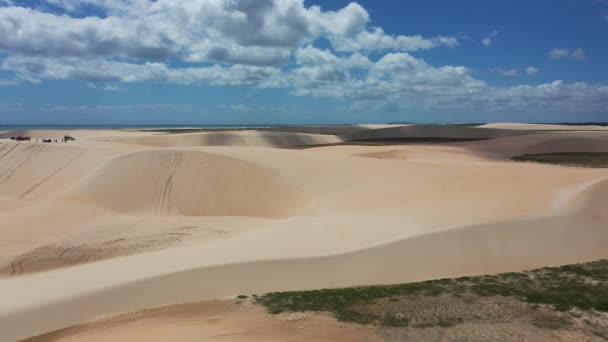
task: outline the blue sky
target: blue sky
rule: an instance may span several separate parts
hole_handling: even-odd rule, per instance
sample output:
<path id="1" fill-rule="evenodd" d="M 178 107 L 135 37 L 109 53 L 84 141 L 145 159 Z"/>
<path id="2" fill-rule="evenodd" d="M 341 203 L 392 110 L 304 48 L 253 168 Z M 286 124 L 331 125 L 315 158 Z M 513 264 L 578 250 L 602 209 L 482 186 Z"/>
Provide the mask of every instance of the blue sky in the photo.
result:
<path id="1" fill-rule="evenodd" d="M 411 122 L 472 122 L 525 121 L 529 122 L 608 121 L 608 0 L 465 1 L 413 0 L 360 1 L 238 0 L 215 1 L 141 0 L 0 0 L 0 124 L 218 124 Z"/>

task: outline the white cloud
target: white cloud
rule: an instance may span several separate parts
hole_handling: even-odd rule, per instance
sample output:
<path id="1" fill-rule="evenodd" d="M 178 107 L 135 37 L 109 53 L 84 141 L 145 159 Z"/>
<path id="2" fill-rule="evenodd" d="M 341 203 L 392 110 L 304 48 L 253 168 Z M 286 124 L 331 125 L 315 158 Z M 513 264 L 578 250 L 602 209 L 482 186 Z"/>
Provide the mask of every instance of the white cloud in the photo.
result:
<path id="1" fill-rule="evenodd" d="M 495 30 L 494 30 L 488 34 L 483 40 L 482 38 L 482 44 L 485 46 L 490 46 L 493 44 L 493 40 L 499 33 L 499 31 Z"/>
<path id="2" fill-rule="evenodd" d="M 79 80 L 98 89 L 112 90 L 120 87 L 120 83 L 157 82 L 190 85 L 197 84 L 262 88 L 272 87 L 289 88 L 294 95 L 351 99 L 358 108 L 419 108 L 435 110 L 491 112 L 500 111 L 608 111 L 608 86 L 600 84 L 554 82 L 535 86 L 494 87 L 474 77 L 471 70 L 463 66 L 451 65 L 433 66 L 407 52 L 459 45 L 459 39 L 445 36 L 425 37 L 418 35 L 390 35 L 379 27 L 372 26 L 369 14 L 360 4 L 352 3 L 336 11 L 326 11 L 317 6 L 305 6 L 303 0 L 82 0 L 46 0 L 49 4 L 63 9 L 62 15 L 21 7 L 0 7 L 0 48 L 3 58 L 0 62 L 0 68 L 13 73 L 15 81 L 40 82 L 44 80 Z M 584 58 L 585 52 L 581 49 L 554 49 L 548 53 L 551 59 Z M 99 17 L 81 17 L 85 6 L 94 6 L 103 14 Z M 487 46 L 492 45 L 498 31 L 493 31 L 481 42 Z M 495 69 L 508 77 L 517 75 L 517 70 Z M 322 49 L 314 44 L 321 39 L 329 43 Z M 539 70 L 530 66 L 524 71 L 530 76 Z M 100 114 L 113 108 L 96 108 Z M 245 111 L 244 107 L 227 109 Z"/>
<path id="3" fill-rule="evenodd" d="M 571 54 L 572 58 L 579 60 L 584 60 L 586 57 L 584 49 L 580 48 L 576 48 L 578 49 L 573 50 Z"/>
<path id="4" fill-rule="evenodd" d="M 42 79 L 67 80 L 79 80 L 89 82 L 161 82 L 183 84 L 200 84 L 269 87 L 279 87 L 288 85 L 282 78 L 282 73 L 278 68 L 235 65 L 228 67 L 224 67 L 217 65 L 206 67 L 170 68 L 167 64 L 150 62 L 143 64 L 137 64 L 101 59 L 59 58 L 20 57 L 10 56 L 2 63 L 2 68 L 14 71 L 19 79 L 36 82 Z"/>
<path id="5" fill-rule="evenodd" d="M 535 67 L 527 67 L 525 70 L 527 75 L 534 75 L 536 74 L 541 70 Z"/>
<path id="6" fill-rule="evenodd" d="M 122 1 L 118 0 L 46 0 L 51 4 L 62 7 L 68 14 L 76 12 L 83 6 L 95 6 L 107 13 L 107 17 L 72 17 L 68 15 L 59 15 L 23 7 L 0 7 L 0 49 L 9 53 L 45 57 L 120 57 L 144 61 L 156 61 L 177 60 L 191 62 L 211 62 L 263 66 L 277 66 L 288 63 L 291 51 L 295 48 L 309 44 L 321 37 L 328 39 L 337 51 L 365 51 L 380 50 L 413 51 L 441 46 L 458 46 L 457 38 L 440 36 L 432 38 L 425 38 L 421 36 L 387 35 L 381 28 L 369 26 L 370 20 L 368 12 L 355 2 L 337 11 L 323 11 L 317 6 L 305 7 L 303 0 L 200 0 L 196 1 L 164 0 L 153 1 L 139 0 Z"/>
<path id="7" fill-rule="evenodd" d="M 578 60 L 582 60 L 586 59 L 586 55 L 584 49 L 580 48 L 572 49 L 572 50 L 565 48 L 556 48 L 549 51 L 548 55 L 550 59 L 557 60 L 568 58 L 572 58 Z"/>
<path id="8" fill-rule="evenodd" d="M 556 48 L 551 50 L 550 50 L 548 55 L 550 59 L 557 60 L 565 58 L 569 56 L 571 54 L 570 53 L 569 49 L 561 48 Z"/>
<path id="9" fill-rule="evenodd" d="M 353 108 L 360 110 L 405 110 L 413 108 L 432 110 L 460 111 L 489 113 L 500 112 L 507 113 L 511 112 L 526 113 L 534 112 L 571 113 L 595 112 L 608 110 L 608 86 L 602 84 L 572 83 L 568 84 L 560 81 L 535 86 L 525 85 L 510 87 L 493 87 L 482 81 L 472 77 L 470 69 L 458 66 L 446 66 L 436 67 L 406 53 L 389 53 L 372 65 L 366 75 L 358 78 L 350 76 L 347 82 L 330 82 L 302 83 L 293 91 L 298 95 L 346 98 L 354 100 Z M 509 75 L 514 72 L 508 70 Z"/>
<path id="10" fill-rule="evenodd" d="M 518 75 L 518 71 L 514 68 L 508 69 L 504 69 L 499 67 L 491 69 L 495 72 L 504 76 L 508 76 L 513 77 Z"/>

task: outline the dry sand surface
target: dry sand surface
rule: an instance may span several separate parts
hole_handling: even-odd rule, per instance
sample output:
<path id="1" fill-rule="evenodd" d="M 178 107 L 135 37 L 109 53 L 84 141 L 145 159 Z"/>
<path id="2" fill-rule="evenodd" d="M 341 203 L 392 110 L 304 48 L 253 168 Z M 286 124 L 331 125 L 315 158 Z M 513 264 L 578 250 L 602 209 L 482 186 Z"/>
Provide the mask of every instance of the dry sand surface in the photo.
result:
<path id="1" fill-rule="evenodd" d="M 349 324 L 339 323 L 326 315 L 314 314 L 292 314 L 275 317 L 266 314 L 262 307 L 245 302 L 237 303 L 233 300 L 213 300 L 210 301 L 156 308 L 122 315 L 54 332 L 27 340 L 30 342 L 56 340 L 67 341 L 164 341 L 174 341 L 177 335 L 183 341 L 279 341 L 349 341 L 381 341 L 372 329 Z"/>
<path id="2" fill-rule="evenodd" d="M 512 156 L 533 153 L 564 152 L 608 152 L 608 132 L 594 131 L 551 132 L 500 126 L 489 128 L 428 125 L 289 127 L 282 131 L 258 130 L 180 133 L 95 130 L 3 132 L 0 140 L 0 341 L 22 339 L 73 326 L 67 334 L 52 335 L 61 340 L 138 340 L 154 336 L 161 340 L 203 340 L 217 335 L 237 333 L 231 340 L 248 339 L 241 330 L 252 331 L 252 340 L 285 340 L 291 338 L 360 340 L 371 331 L 355 326 L 338 326 L 331 320 L 309 320 L 302 324 L 265 316 L 259 307 L 210 302 L 156 315 L 141 310 L 175 304 L 272 291 L 396 283 L 446 277 L 514 271 L 608 258 L 608 218 L 604 207 L 608 200 L 608 169 L 561 166 L 514 162 Z M 349 144 L 349 140 L 378 140 L 411 138 L 484 139 L 479 141 L 380 145 L 376 146 Z M 17 134 L 38 138 L 73 135 L 77 141 L 65 143 L 14 142 L 6 138 Z M 130 323 L 84 323 L 136 311 L 145 317 Z M 301 150 L 285 148 L 304 145 L 329 145 Z"/>

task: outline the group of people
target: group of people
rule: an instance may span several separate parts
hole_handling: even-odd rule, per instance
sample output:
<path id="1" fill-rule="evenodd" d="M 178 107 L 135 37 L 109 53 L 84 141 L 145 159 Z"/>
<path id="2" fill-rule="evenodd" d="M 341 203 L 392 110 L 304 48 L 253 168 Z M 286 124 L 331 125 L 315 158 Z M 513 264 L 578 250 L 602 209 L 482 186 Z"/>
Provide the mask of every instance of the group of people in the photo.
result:
<path id="1" fill-rule="evenodd" d="M 31 137 L 29 136 L 13 136 L 12 135 L 11 140 L 20 141 L 30 141 L 31 139 Z"/>
<path id="2" fill-rule="evenodd" d="M 22 141 L 31 141 L 32 138 L 29 136 L 12 136 L 11 139 L 19 142 Z M 58 143 L 59 139 L 54 138 L 52 139 L 42 138 L 42 143 Z M 60 140 L 65 143 L 71 140 L 75 140 L 75 138 L 66 135 L 65 137 Z M 40 142 L 38 138 L 36 138 L 36 142 Z"/>

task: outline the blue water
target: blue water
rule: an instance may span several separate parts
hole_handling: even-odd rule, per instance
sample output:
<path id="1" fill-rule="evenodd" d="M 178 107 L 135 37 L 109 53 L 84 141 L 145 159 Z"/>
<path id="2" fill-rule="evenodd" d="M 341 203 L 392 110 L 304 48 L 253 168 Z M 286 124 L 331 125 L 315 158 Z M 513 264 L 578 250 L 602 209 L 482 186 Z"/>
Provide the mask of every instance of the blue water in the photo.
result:
<path id="1" fill-rule="evenodd" d="M 256 124 L 227 124 L 229 125 L 222 124 L 208 125 L 170 124 L 163 125 L 161 124 L 152 124 L 154 125 L 146 124 L 137 125 L 131 124 L 113 124 L 91 125 L 31 125 L 0 125 L 0 131 L 19 130 L 32 130 L 36 129 L 53 130 L 64 130 L 87 129 L 143 129 L 166 128 L 182 128 L 186 127 L 199 128 L 220 128 L 243 127 L 260 127 L 283 126 L 290 126 L 283 124 L 268 124 L 264 125 Z"/>
<path id="2" fill-rule="evenodd" d="M 252 127 L 250 128 L 263 127 L 290 126 L 324 126 L 324 124 L 292 124 L 278 123 L 276 124 L 93 124 L 55 125 L 37 125 L 33 124 L 21 125 L 4 125 L 0 124 L 0 131 L 23 130 L 43 129 L 46 130 L 64 130 L 87 129 L 144 129 L 167 128 L 220 128 L 243 127 Z M 548 123 L 542 122 L 548 124 L 575 125 L 593 125 L 608 126 L 608 122 L 570 122 Z M 327 124 L 328 126 L 339 125 L 341 124 Z M 480 125 L 483 123 L 477 123 Z"/>

